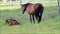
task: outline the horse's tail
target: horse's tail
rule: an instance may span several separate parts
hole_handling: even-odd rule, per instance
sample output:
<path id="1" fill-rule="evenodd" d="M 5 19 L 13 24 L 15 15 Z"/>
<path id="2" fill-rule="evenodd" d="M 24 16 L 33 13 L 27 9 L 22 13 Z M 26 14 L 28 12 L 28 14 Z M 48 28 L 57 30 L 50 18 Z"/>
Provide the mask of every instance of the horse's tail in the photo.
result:
<path id="1" fill-rule="evenodd" d="M 41 8 L 37 7 L 35 10 L 35 17 L 38 21 L 39 12 L 40 10 L 39 9 Z"/>
<path id="2" fill-rule="evenodd" d="M 41 20 L 41 19 L 44 8 L 41 4 L 40 6 L 38 6 L 35 10 L 35 16 L 39 23 Z"/>

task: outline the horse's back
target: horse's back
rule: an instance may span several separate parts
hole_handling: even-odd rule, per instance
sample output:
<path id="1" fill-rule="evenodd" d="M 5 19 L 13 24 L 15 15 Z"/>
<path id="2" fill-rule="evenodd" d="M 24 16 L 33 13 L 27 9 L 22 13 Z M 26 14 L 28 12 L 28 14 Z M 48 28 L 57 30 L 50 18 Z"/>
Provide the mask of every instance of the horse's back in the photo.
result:
<path id="1" fill-rule="evenodd" d="M 30 4 L 27 8 L 28 13 L 30 14 L 34 14 L 35 6 L 34 4 Z"/>
<path id="2" fill-rule="evenodd" d="M 32 4 L 28 5 L 27 9 L 28 11 L 28 13 L 33 14 L 36 12 L 34 11 L 38 9 L 42 10 L 43 8 L 42 4 L 38 3 L 36 4 Z"/>

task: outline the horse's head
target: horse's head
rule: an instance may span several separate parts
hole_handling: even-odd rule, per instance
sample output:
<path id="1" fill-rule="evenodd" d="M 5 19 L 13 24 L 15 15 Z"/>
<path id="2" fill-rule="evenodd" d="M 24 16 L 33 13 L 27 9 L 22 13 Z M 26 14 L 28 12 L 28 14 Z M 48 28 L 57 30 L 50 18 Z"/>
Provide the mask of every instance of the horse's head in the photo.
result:
<path id="1" fill-rule="evenodd" d="M 25 3 L 27 4 L 21 4 L 23 13 L 24 15 L 24 13 L 27 9 L 27 8 L 30 3 Z"/>
<path id="2" fill-rule="evenodd" d="M 23 15 L 26 10 L 26 7 L 24 3 L 22 6 Z"/>

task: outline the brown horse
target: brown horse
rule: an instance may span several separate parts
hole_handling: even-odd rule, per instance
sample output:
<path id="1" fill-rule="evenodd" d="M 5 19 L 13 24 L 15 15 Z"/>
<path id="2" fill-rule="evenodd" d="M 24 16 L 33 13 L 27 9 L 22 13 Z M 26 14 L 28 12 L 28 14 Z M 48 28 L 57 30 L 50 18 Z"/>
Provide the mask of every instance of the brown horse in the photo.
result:
<path id="1" fill-rule="evenodd" d="M 42 4 L 38 3 L 34 4 L 30 3 L 25 3 L 27 4 L 21 4 L 22 6 L 23 15 L 24 13 L 27 9 L 29 16 L 30 14 L 30 20 L 32 24 L 32 18 L 34 23 L 35 24 L 34 16 L 38 21 L 38 23 L 40 23 L 42 16 L 43 10 L 44 12 L 44 6 L 43 8 Z"/>

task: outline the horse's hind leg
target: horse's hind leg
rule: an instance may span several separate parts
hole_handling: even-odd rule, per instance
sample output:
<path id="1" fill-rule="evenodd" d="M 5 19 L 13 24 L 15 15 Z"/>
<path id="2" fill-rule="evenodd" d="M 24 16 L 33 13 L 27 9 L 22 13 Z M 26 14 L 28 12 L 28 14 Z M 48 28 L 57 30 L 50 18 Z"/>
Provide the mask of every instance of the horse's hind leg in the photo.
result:
<path id="1" fill-rule="evenodd" d="M 32 16 L 30 14 L 30 21 L 32 25 Z"/>
<path id="2" fill-rule="evenodd" d="M 42 18 L 42 14 L 37 17 L 39 17 L 38 22 L 39 23 L 40 23 Z"/>
<path id="3" fill-rule="evenodd" d="M 39 24 L 41 20 L 41 16 L 39 16 L 38 22 Z"/>
<path id="4" fill-rule="evenodd" d="M 34 15 L 32 15 L 33 21 L 35 25 L 35 22 Z"/>

